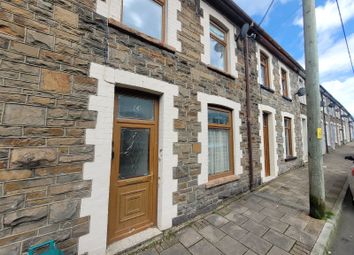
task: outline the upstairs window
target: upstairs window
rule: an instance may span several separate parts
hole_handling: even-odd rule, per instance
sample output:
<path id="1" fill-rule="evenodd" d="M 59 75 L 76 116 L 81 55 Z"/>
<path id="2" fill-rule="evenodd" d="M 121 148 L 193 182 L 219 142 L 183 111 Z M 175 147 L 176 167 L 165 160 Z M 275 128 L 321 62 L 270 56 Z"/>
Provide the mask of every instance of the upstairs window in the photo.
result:
<path id="1" fill-rule="evenodd" d="M 213 22 L 211 22 L 210 25 L 210 61 L 211 65 L 223 71 L 227 71 L 227 39 L 227 35 L 226 31 L 219 26 Z"/>
<path id="2" fill-rule="evenodd" d="M 293 153 L 292 136 L 292 130 L 291 119 L 289 118 L 284 118 L 284 123 L 285 141 L 285 148 L 286 158 L 290 158 L 293 157 Z"/>
<path id="3" fill-rule="evenodd" d="M 288 82 L 288 74 L 286 70 L 282 68 L 281 69 L 281 84 L 282 88 L 283 96 L 288 97 L 289 97 Z"/>
<path id="4" fill-rule="evenodd" d="M 269 57 L 265 54 L 262 52 L 260 52 L 260 82 L 263 86 L 268 88 L 270 87 L 269 68 Z"/>
<path id="5" fill-rule="evenodd" d="M 233 148 L 232 115 L 232 111 L 217 107 L 209 107 L 208 112 L 208 162 L 209 180 L 230 175 L 234 173 L 232 156 L 233 154 Z"/>
<path id="6" fill-rule="evenodd" d="M 156 39 L 163 41 L 164 39 L 164 21 L 163 23 L 164 16 L 165 0 L 122 0 L 122 22 L 126 25 L 130 27 L 148 35 Z"/>

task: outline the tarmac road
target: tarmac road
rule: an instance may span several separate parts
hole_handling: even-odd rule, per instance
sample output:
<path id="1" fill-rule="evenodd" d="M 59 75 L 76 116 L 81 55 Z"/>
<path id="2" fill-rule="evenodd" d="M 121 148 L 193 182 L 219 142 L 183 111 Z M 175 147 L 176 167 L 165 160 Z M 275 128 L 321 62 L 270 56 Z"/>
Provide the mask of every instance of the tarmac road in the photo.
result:
<path id="1" fill-rule="evenodd" d="M 354 255 L 354 206 L 352 202 L 352 195 L 348 189 L 345 199 L 343 203 L 343 207 L 342 216 L 339 223 L 339 227 L 336 234 L 332 249 L 330 254 L 335 255 Z"/>

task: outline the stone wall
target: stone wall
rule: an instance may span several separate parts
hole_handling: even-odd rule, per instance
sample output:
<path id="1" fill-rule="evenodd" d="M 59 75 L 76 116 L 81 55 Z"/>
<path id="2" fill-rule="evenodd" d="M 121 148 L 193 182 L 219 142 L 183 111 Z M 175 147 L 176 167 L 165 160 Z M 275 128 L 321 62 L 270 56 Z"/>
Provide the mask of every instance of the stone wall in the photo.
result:
<path id="1" fill-rule="evenodd" d="M 299 74 L 288 68 L 287 71 L 289 72 L 290 84 L 289 84 L 291 96 L 290 95 L 291 100 L 284 98 L 281 93 L 280 74 L 280 70 L 281 66 L 284 66 L 276 56 L 271 56 L 270 59 L 273 69 L 271 70 L 273 79 L 274 80 L 270 82 L 274 85 L 274 89 L 270 91 L 259 87 L 257 101 L 260 104 L 267 105 L 277 110 L 275 116 L 276 120 L 276 131 L 277 153 L 277 160 L 279 168 L 279 174 L 281 174 L 292 169 L 295 169 L 303 164 L 303 148 L 302 139 L 301 114 L 306 115 L 306 108 L 301 106 L 299 97 L 295 95 L 299 88 Z M 284 149 L 285 151 L 283 134 L 284 130 L 284 120 L 281 115 L 282 111 L 294 115 L 294 121 L 295 127 L 291 127 L 295 130 L 295 141 L 296 159 L 289 161 L 285 161 L 284 156 Z"/>
<path id="2" fill-rule="evenodd" d="M 79 218 L 81 198 L 90 196 L 91 181 L 82 179 L 82 163 L 93 160 L 94 150 L 92 146 L 85 144 L 85 129 L 95 127 L 96 112 L 87 110 L 88 96 L 96 93 L 96 81 L 87 77 L 90 59 L 103 59 L 101 55 L 94 56 L 94 49 L 88 48 L 89 43 L 95 44 L 94 35 L 88 30 L 89 26 L 83 19 L 83 13 L 91 14 L 95 4 L 91 1 L 60 1 L 0 1 L 0 184 L 0 254 L 19 254 L 26 251 L 29 246 L 50 239 L 55 239 L 66 254 L 75 254 L 78 238 L 88 232 L 89 217 Z"/>

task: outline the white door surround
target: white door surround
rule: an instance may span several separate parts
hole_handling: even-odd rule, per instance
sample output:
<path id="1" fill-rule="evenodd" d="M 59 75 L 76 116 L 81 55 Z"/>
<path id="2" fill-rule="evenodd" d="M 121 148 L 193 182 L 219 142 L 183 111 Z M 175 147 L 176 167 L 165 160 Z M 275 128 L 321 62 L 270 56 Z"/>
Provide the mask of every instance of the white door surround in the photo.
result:
<path id="1" fill-rule="evenodd" d="M 260 154 L 260 161 L 262 165 L 261 176 L 263 183 L 271 180 L 277 177 L 279 172 L 278 161 L 278 145 L 276 141 L 276 109 L 266 105 L 259 104 L 259 134 L 261 138 L 260 149 L 261 153 Z M 269 139 L 269 143 L 270 165 L 270 176 L 266 177 L 265 172 L 265 166 L 264 145 L 263 122 L 263 113 L 268 113 Z"/>
<path id="2" fill-rule="evenodd" d="M 178 96 L 178 87 L 172 84 L 141 75 L 109 67 L 91 62 L 90 71 L 90 77 L 98 79 L 98 88 L 97 95 L 91 95 L 89 99 L 89 110 L 94 110 L 98 112 L 96 128 L 92 129 L 86 130 L 86 144 L 95 145 L 95 161 L 84 164 L 83 175 L 84 180 L 92 180 L 92 188 L 91 197 L 83 199 L 81 206 L 80 217 L 90 216 L 90 233 L 79 238 L 79 254 L 87 253 L 96 255 L 113 254 L 129 244 L 133 245 L 137 241 L 141 241 L 145 237 L 151 237 L 152 234 L 158 234 L 160 230 L 164 230 L 172 227 L 172 219 L 177 216 L 177 205 L 173 205 L 173 194 L 177 189 L 177 180 L 173 180 L 173 168 L 177 166 L 177 155 L 173 155 L 173 144 L 178 141 L 177 133 L 174 130 L 174 119 L 178 119 L 178 109 L 174 107 L 174 96 Z M 119 241 L 120 245 L 110 245 L 116 249 L 114 251 L 110 248 L 107 252 L 107 237 L 108 209 L 111 163 L 111 158 L 113 126 L 113 115 L 115 88 L 116 86 L 129 88 L 156 94 L 160 95 L 159 106 L 159 154 L 158 171 L 159 179 L 158 184 L 157 207 L 157 229 L 138 234 Z"/>

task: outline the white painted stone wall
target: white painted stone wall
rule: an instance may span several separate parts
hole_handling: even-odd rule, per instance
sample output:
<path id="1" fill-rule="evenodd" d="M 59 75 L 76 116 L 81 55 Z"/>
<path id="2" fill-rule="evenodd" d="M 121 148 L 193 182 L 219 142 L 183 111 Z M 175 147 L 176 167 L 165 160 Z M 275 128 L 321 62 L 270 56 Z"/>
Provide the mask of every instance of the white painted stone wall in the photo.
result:
<path id="1" fill-rule="evenodd" d="M 234 175 L 241 175 L 243 172 L 243 168 L 241 164 L 241 161 L 243 153 L 241 149 L 242 136 L 240 130 L 241 125 L 240 112 L 241 108 L 240 104 L 231 100 L 227 99 L 223 97 L 198 92 L 197 97 L 201 104 L 201 110 L 198 114 L 198 121 L 201 122 L 201 131 L 198 135 L 198 140 L 202 145 L 201 152 L 198 156 L 198 161 L 201 165 L 201 173 L 198 177 L 198 185 L 204 184 L 208 182 L 208 105 L 211 104 L 226 107 L 232 110 L 233 127 L 234 155 Z"/>
<path id="2" fill-rule="evenodd" d="M 283 130 L 282 128 L 283 146 L 284 150 L 283 159 L 286 159 L 285 142 L 285 133 L 284 122 L 284 118 L 286 117 L 291 119 L 291 123 L 292 139 L 292 146 L 293 156 L 295 157 L 297 156 L 296 145 L 296 137 L 295 128 L 294 115 L 290 113 L 286 112 L 281 112 L 282 122 Z"/>
<path id="3" fill-rule="evenodd" d="M 204 51 L 201 56 L 202 62 L 210 66 L 210 17 L 212 17 L 220 22 L 228 29 L 227 36 L 227 50 L 228 68 L 227 72 L 236 77 L 238 77 L 236 66 L 237 62 L 237 53 L 236 55 L 237 46 L 235 40 L 236 28 L 223 16 L 218 12 L 203 1 L 201 1 L 201 7 L 203 10 L 203 17 L 201 17 L 201 24 L 203 28 L 203 32 L 204 32 L 201 36 L 201 42 L 204 46 Z"/>
<path id="4" fill-rule="evenodd" d="M 164 230 L 172 227 L 172 219 L 177 216 L 177 206 L 173 204 L 173 194 L 177 189 L 177 181 L 173 179 L 173 168 L 177 166 L 177 155 L 173 155 L 173 145 L 177 140 L 177 133 L 174 131 L 173 120 L 178 118 L 178 109 L 174 107 L 174 96 L 178 96 L 178 87 L 174 85 L 158 80 L 141 75 L 121 70 L 109 68 L 99 64 L 91 63 L 90 72 L 90 76 L 98 80 L 98 91 L 97 96 L 90 96 L 89 103 L 89 109 L 98 111 L 97 124 L 95 130 L 87 130 L 86 143 L 95 145 L 95 162 L 85 163 L 83 174 L 85 180 L 92 180 L 92 193 L 91 197 L 83 199 L 81 207 L 80 217 L 90 216 L 90 233 L 80 238 L 79 243 L 79 254 L 85 253 L 97 255 L 106 254 L 106 250 L 108 215 L 108 208 L 111 162 L 111 150 L 113 126 L 114 90 L 115 86 L 124 87 L 156 94 L 160 95 L 159 106 L 159 132 L 158 193 L 157 226 L 159 230 Z M 134 236 L 129 239 L 134 239 Z"/>
<path id="5" fill-rule="evenodd" d="M 260 154 L 260 161 L 262 165 L 261 176 L 263 182 L 267 182 L 277 177 L 279 173 L 278 158 L 279 158 L 278 151 L 278 145 L 276 141 L 276 117 L 275 119 L 276 113 L 276 109 L 266 105 L 259 104 L 259 133 L 261 138 L 260 149 L 261 153 Z M 271 175 L 267 177 L 265 175 L 265 167 L 264 144 L 263 121 L 263 112 L 268 113 L 269 139 L 270 164 L 270 169 Z"/>
<path id="6" fill-rule="evenodd" d="M 268 57 L 269 75 L 270 88 L 273 90 L 275 90 L 274 79 L 274 73 L 273 58 L 272 54 L 261 45 L 258 43 L 256 43 L 257 50 L 256 53 L 257 61 L 257 65 L 258 83 L 261 84 L 262 82 L 259 74 L 260 70 L 260 53 L 262 52 Z"/>

